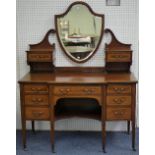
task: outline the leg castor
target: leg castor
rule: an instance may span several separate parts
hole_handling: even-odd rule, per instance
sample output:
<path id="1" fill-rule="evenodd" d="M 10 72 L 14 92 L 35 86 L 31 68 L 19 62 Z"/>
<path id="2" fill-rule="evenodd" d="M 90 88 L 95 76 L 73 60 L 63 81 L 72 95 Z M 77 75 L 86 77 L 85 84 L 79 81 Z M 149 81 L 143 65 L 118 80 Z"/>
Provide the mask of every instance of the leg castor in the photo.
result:
<path id="1" fill-rule="evenodd" d="M 136 151 L 136 148 L 134 147 L 131 149 L 134 151 Z"/>
<path id="2" fill-rule="evenodd" d="M 23 145 L 23 150 L 26 151 L 28 150 L 26 146 L 27 145 Z"/>
<path id="3" fill-rule="evenodd" d="M 56 153 L 54 144 L 52 144 L 52 153 Z"/>
<path id="4" fill-rule="evenodd" d="M 103 149 L 103 153 L 106 153 L 105 147 L 101 148 Z"/>

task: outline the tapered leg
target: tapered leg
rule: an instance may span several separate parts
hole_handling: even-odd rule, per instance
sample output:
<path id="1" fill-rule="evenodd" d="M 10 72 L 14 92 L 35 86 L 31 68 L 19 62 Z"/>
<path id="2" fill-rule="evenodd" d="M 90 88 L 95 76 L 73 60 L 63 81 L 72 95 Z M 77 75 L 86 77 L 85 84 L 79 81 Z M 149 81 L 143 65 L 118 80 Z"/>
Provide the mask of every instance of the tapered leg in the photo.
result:
<path id="1" fill-rule="evenodd" d="M 106 153 L 105 147 L 106 139 L 105 125 L 105 122 L 102 122 L 102 148 L 104 153 Z"/>
<path id="2" fill-rule="evenodd" d="M 106 146 L 106 103 L 105 105 L 106 101 L 106 96 L 105 91 L 106 93 L 106 87 L 103 87 L 102 89 L 103 93 L 103 97 L 102 104 L 101 109 L 102 107 L 101 111 L 102 111 L 101 117 L 102 125 L 102 148 L 104 153 L 106 153 L 105 144 Z"/>
<path id="3" fill-rule="evenodd" d="M 53 153 L 55 153 L 55 149 L 54 140 L 54 122 L 51 122 L 51 148 Z"/>
<path id="4" fill-rule="evenodd" d="M 135 146 L 135 121 L 132 121 L 132 147 L 133 151 L 136 151 Z"/>
<path id="5" fill-rule="evenodd" d="M 23 145 L 23 149 L 26 150 L 26 120 L 22 119 L 22 137 Z"/>
<path id="6" fill-rule="evenodd" d="M 55 153 L 55 149 L 54 140 L 54 120 L 55 122 L 54 117 L 54 106 L 51 110 L 51 145 L 52 153 Z"/>
<path id="7" fill-rule="evenodd" d="M 132 89 L 132 147 L 133 151 L 136 151 L 135 146 L 135 119 L 136 105 L 136 86 L 137 85 L 133 84 Z"/>
<path id="8" fill-rule="evenodd" d="M 127 121 L 127 133 L 130 134 L 130 121 Z"/>
<path id="9" fill-rule="evenodd" d="M 21 109 L 21 117 L 22 131 L 22 137 L 23 149 L 26 150 L 26 124 L 25 113 L 25 112 L 24 108 L 25 110 L 24 106 L 24 102 L 23 95 L 24 97 L 23 92 L 23 86 L 21 83 L 20 88 L 20 95 Z"/>
<path id="10" fill-rule="evenodd" d="M 35 121 L 34 120 L 31 122 L 32 126 L 32 132 L 35 133 Z"/>

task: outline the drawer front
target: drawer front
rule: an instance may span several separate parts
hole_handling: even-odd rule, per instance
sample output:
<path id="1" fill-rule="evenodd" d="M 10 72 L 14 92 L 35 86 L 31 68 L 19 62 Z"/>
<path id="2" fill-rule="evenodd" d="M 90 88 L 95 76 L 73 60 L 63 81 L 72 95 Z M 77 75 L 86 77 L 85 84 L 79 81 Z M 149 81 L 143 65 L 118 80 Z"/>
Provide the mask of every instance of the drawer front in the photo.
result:
<path id="1" fill-rule="evenodd" d="M 49 109 L 44 107 L 40 108 L 30 107 L 26 107 L 25 110 L 25 116 L 27 120 L 49 120 L 50 118 L 50 114 Z"/>
<path id="2" fill-rule="evenodd" d="M 35 106 L 40 105 L 48 105 L 48 95 L 25 95 L 25 105 L 31 105 Z"/>
<path id="3" fill-rule="evenodd" d="M 131 60 L 131 54 L 129 53 L 108 53 L 107 56 L 107 62 L 130 62 Z"/>
<path id="4" fill-rule="evenodd" d="M 121 105 L 119 106 L 124 105 L 131 105 L 131 96 L 107 96 L 107 105 Z"/>
<path id="5" fill-rule="evenodd" d="M 101 87 L 99 86 L 57 86 L 53 88 L 54 90 L 54 94 L 57 95 L 61 96 L 74 95 L 97 95 L 101 94 Z"/>
<path id="6" fill-rule="evenodd" d="M 51 56 L 51 54 L 28 54 L 28 61 L 32 62 L 30 61 L 35 62 L 48 62 L 52 61 Z"/>
<path id="7" fill-rule="evenodd" d="M 24 85 L 24 92 L 27 93 L 48 93 L 48 87 L 46 85 L 38 84 L 26 84 L 28 85 Z"/>
<path id="8" fill-rule="evenodd" d="M 108 85 L 107 89 L 107 93 L 110 94 L 131 94 L 131 85 L 125 85 L 119 84 L 121 85 L 115 84 L 111 84 L 109 85 Z"/>
<path id="9" fill-rule="evenodd" d="M 108 106 L 106 113 L 106 119 L 109 120 L 130 120 L 131 118 L 131 108 L 109 108 Z"/>

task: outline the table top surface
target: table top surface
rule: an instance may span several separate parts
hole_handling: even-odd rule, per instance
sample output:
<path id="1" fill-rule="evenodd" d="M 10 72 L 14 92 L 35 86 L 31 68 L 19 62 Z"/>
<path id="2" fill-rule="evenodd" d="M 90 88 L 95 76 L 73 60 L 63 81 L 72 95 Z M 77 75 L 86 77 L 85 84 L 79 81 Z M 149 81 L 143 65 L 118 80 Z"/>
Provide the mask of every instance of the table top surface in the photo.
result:
<path id="1" fill-rule="evenodd" d="M 67 84 L 98 84 L 115 83 L 137 83 L 137 79 L 135 77 L 133 73 L 27 73 L 24 77 L 19 80 L 19 83 L 43 83 L 60 84 L 58 83 Z"/>

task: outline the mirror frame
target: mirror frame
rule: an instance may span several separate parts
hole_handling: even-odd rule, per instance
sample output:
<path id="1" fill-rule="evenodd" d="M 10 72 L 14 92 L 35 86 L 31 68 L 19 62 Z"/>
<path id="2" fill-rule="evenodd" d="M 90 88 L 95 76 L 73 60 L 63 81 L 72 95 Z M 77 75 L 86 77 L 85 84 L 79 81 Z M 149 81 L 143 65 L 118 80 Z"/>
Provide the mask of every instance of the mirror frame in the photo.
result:
<path id="1" fill-rule="evenodd" d="M 81 1 L 78 1 L 71 3 L 65 12 L 61 14 L 57 15 L 55 15 L 55 23 L 56 35 L 61 48 L 68 57 L 73 61 L 78 63 L 82 63 L 88 61 L 97 51 L 99 47 L 103 37 L 104 31 L 104 14 L 99 14 L 94 12 L 90 6 L 86 3 Z M 57 19 L 66 15 L 74 5 L 76 5 L 79 4 L 86 6 L 90 12 L 91 13 L 95 16 L 101 17 L 101 33 L 100 38 L 97 45 L 95 49 L 87 58 L 88 59 L 80 60 L 80 61 L 75 59 L 70 56 L 63 46 L 61 42 L 61 40 L 59 36 L 58 30 Z"/>

